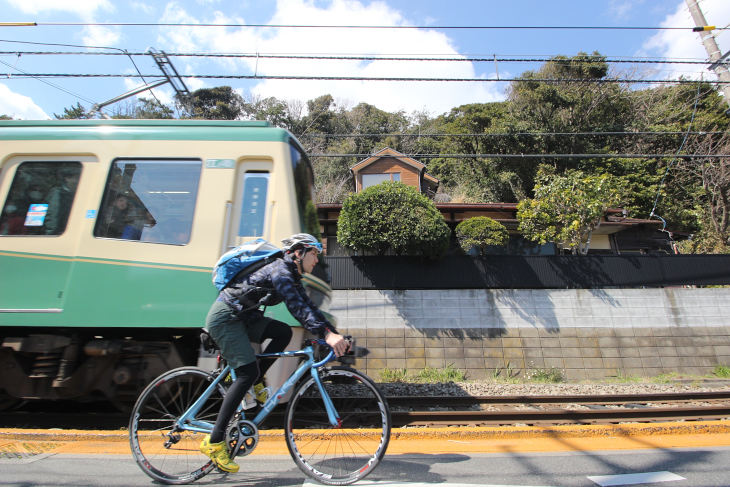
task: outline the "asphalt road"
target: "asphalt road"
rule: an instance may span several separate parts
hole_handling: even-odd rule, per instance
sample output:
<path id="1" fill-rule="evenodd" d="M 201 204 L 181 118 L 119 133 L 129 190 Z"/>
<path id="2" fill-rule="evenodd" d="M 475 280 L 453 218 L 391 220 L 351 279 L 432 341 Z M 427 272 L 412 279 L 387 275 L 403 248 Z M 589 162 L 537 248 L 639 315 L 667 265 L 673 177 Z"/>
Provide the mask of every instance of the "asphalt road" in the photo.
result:
<path id="1" fill-rule="evenodd" d="M 373 486 L 424 487 L 437 484 L 441 487 L 472 486 L 521 486 L 586 487 L 621 485 L 671 487 L 725 487 L 730 485 L 730 447 L 685 448 L 619 451 L 599 451 L 524 453 L 520 452 L 485 454 L 389 454 L 372 475 L 356 485 L 363 487 Z M 0 459 L 0 484 L 9 487 L 73 486 L 80 487 L 125 486 L 155 486 L 152 480 L 145 476 L 129 455 L 88 455 L 47 453 L 24 459 Z M 192 485 L 217 485 L 243 487 L 313 486 L 297 468 L 288 455 L 255 455 L 243 459 L 241 472 L 229 475 L 213 473 Z"/>

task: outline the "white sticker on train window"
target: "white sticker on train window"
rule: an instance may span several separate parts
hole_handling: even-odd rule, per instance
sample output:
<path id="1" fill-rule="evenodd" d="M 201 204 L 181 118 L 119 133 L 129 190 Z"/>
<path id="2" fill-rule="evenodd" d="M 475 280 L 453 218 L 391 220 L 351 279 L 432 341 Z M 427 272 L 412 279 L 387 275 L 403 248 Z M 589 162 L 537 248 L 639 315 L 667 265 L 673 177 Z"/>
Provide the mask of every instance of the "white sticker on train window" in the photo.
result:
<path id="1" fill-rule="evenodd" d="M 232 159 L 206 159 L 206 168 L 235 168 L 235 161 Z"/>
<path id="2" fill-rule="evenodd" d="M 31 204 L 27 213 L 25 222 L 23 226 L 42 226 L 46 217 L 48 211 L 49 205 L 47 204 Z"/>

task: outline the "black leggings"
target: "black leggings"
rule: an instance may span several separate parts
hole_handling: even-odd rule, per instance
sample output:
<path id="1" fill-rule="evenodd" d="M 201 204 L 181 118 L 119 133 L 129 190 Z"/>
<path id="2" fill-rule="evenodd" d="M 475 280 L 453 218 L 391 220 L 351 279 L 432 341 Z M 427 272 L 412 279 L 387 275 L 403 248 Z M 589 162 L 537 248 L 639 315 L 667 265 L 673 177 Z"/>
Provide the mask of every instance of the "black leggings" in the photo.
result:
<path id="1" fill-rule="evenodd" d="M 236 379 L 228 389 L 223 401 L 210 438 L 210 443 L 217 443 L 223 441 L 228 424 L 245 395 L 252 385 L 261 381 L 267 371 L 277 359 L 263 359 L 259 363 L 255 361 L 235 369 Z M 291 326 L 273 319 L 267 326 L 262 335 L 261 340 L 271 339 L 271 341 L 262 353 L 275 353 L 284 351 L 290 342 L 292 335 Z"/>

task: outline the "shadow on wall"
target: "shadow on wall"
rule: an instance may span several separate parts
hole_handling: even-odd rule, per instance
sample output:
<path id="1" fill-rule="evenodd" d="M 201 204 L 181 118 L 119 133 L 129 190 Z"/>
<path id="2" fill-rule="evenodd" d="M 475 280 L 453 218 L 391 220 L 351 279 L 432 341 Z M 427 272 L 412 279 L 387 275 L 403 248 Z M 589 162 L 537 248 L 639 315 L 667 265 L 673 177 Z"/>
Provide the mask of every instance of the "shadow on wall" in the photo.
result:
<path id="1" fill-rule="evenodd" d="M 368 327 L 372 327 L 371 320 L 382 321 L 383 326 L 388 326 L 389 320 L 395 321 L 391 324 L 421 331 L 425 337 L 498 337 L 508 335 L 508 330 L 529 327 L 559 335 L 563 326 L 574 327 L 593 326 L 595 301 L 603 304 L 604 313 L 610 317 L 610 308 L 625 308 L 620 299 L 601 289 L 563 291 L 559 290 L 523 290 L 463 289 L 459 290 L 367 290 L 353 291 L 347 300 L 347 319 L 367 319 Z"/>

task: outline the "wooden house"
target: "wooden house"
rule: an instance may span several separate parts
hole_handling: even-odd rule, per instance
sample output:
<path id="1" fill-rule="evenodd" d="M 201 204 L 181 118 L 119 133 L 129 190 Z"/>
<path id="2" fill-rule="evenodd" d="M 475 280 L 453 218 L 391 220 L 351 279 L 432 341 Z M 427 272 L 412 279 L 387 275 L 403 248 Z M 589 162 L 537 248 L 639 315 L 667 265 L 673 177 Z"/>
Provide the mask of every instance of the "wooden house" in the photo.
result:
<path id="1" fill-rule="evenodd" d="M 666 231 L 662 221 L 630 218 L 622 208 L 607 211 L 591 239 L 589 254 L 664 253 L 677 253 L 674 241 L 684 239 L 687 235 Z M 440 202 L 436 198 L 435 205 L 452 231 L 452 251 L 457 248 L 454 232 L 456 226 L 464 220 L 478 216 L 486 216 L 505 225 L 510 234 L 510 243 L 504 248 L 494 249 L 495 253 L 534 255 L 553 255 L 561 253 L 562 249 L 554 243 L 540 245 L 524 238 L 518 231 L 517 203 L 450 203 Z M 425 164 L 389 148 L 385 148 L 353 166 L 351 172 L 355 181 L 356 192 L 385 181 L 396 181 L 418 188 L 421 193 L 433 199 L 439 186 L 439 180 L 427 174 Z M 342 204 L 317 204 L 318 216 L 327 255 L 348 255 L 337 243 L 337 223 Z"/>

